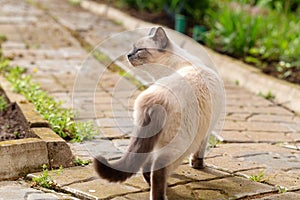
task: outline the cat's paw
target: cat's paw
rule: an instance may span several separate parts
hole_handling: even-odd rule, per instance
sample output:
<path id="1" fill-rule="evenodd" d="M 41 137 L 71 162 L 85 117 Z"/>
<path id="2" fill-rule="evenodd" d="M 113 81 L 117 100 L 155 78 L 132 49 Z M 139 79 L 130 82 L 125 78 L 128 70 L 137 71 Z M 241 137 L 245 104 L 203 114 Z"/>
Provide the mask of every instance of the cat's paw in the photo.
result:
<path id="1" fill-rule="evenodd" d="M 203 158 L 198 158 L 192 157 L 194 158 L 190 159 L 190 166 L 195 169 L 201 169 L 205 168 L 203 160 Z"/>

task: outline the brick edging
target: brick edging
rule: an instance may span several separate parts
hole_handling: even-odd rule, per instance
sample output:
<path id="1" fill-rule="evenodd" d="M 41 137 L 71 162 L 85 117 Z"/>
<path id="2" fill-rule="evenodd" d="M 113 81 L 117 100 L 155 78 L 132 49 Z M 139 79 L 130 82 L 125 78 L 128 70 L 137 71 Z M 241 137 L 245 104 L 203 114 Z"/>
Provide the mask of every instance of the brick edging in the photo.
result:
<path id="1" fill-rule="evenodd" d="M 30 172 L 40 171 L 43 164 L 47 164 L 51 168 L 56 168 L 60 166 L 65 167 L 69 167 L 73 165 L 73 156 L 69 145 L 60 137 L 50 129 L 47 121 L 43 119 L 35 110 L 34 105 L 26 100 L 25 96 L 13 92 L 11 84 L 2 76 L 0 74 L 0 79 L 1 87 L 5 93 L 6 96 L 10 102 L 15 102 L 20 109 L 34 136 L 34 138 L 29 138 L 5 141 L 0 142 L 0 180 L 13 179 Z"/>

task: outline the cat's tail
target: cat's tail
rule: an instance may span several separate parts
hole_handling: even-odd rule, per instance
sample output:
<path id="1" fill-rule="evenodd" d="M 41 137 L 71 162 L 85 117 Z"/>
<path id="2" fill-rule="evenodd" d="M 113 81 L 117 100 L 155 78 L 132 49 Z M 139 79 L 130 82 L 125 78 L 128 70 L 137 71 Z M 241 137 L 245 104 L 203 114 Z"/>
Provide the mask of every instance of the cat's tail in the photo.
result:
<path id="1" fill-rule="evenodd" d="M 137 173 L 144 163 L 145 163 L 154 147 L 155 144 L 160 134 L 166 119 L 166 112 L 163 107 L 159 105 L 155 105 L 150 108 L 143 114 L 141 122 L 142 126 L 137 128 L 134 132 L 134 137 L 131 138 L 131 143 L 129 146 L 128 150 L 124 155 L 124 156 L 117 161 L 113 163 L 109 163 L 105 158 L 101 156 L 97 156 L 93 161 L 95 169 L 99 176 L 111 182 L 120 182 L 124 181 L 133 175 Z"/>

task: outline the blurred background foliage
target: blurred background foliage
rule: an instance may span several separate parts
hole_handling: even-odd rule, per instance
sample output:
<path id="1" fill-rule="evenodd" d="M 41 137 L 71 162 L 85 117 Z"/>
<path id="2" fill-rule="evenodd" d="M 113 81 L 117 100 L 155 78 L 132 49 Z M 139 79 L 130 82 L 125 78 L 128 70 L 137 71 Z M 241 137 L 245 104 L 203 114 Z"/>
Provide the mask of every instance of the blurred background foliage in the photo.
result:
<path id="1" fill-rule="evenodd" d="M 300 0 L 154 0 L 150 1 L 136 0 L 116 0 L 117 4 L 123 6 L 127 6 L 141 12 L 159 13 L 164 11 L 173 21 L 175 14 L 181 14 L 186 16 L 189 24 L 187 33 L 191 33 L 193 26 L 198 25 L 204 26 L 206 30 L 203 43 L 213 49 L 222 53 L 241 59 L 258 67 L 267 73 L 288 81 L 300 84 Z"/>

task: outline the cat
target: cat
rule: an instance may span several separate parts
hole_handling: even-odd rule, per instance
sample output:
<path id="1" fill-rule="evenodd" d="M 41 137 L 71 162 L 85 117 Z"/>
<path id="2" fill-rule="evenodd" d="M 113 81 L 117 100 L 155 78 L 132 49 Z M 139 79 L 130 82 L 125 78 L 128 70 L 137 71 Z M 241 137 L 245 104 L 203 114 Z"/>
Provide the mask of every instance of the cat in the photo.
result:
<path id="1" fill-rule="evenodd" d="M 111 182 L 120 182 L 124 181 L 142 169 L 143 177 L 150 187 L 150 200 L 166 200 L 167 179 L 171 173 L 177 168 L 188 155 L 190 155 L 190 164 L 193 168 L 200 169 L 204 167 L 203 159 L 209 135 L 219 118 L 223 103 L 224 97 L 222 91 L 222 81 L 215 71 L 201 64 L 201 61 L 186 52 L 169 39 L 165 31 L 162 27 L 153 27 L 147 37 L 142 38 L 135 43 L 132 51 L 127 55 L 128 59 L 132 66 L 137 67 L 145 66 L 150 69 L 152 64 L 158 64 L 163 67 L 172 68 L 173 72 L 166 76 L 160 78 L 140 94 L 135 101 L 133 114 L 135 126 L 127 152 L 117 161 L 113 163 L 109 163 L 103 156 L 96 156 L 93 162 L 95 170 L 99 176 Z"/>

